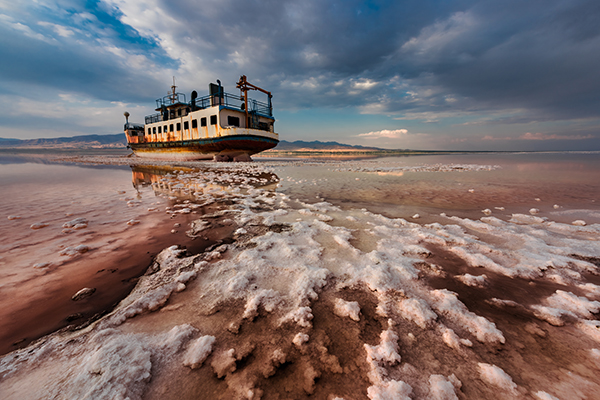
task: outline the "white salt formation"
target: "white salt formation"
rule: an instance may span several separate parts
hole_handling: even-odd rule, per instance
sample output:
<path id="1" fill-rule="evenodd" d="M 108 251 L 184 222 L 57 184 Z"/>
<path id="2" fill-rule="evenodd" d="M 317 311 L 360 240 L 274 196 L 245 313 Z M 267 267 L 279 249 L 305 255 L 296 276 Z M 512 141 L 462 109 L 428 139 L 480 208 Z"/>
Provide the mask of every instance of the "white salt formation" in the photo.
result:
<path id="1" fill-rule="evenodd" d="M 71 299 L 75 301 L 81 300 L 88 297 L 92 295 L 96 290 L 95 288 L 83 288 L 73 295 Z"/>
<path id="2" fill-rule="evenodd" d="M 81 217 L 82 218 L 77 218 L 73 220 L 67 222 L 62 225 L 63 228 L 84 229 L 83 228 L 87 227 L 89 221 L 85 218 Z"/>
<path id="3" fill-rule="evenodd" d="M 355 321 L 360 321 L 360 307 L 359 303 L 355 301 L 349 302 L 345 301 L 342 299 L 336 299 L 334 307 L 334 313 L 341 317 L 348 317 Z"/>
<path id="4" fill-rule="evenodd" d="M 194 341 L 189 345 L 186 353 L 184 356 L 183 365 L 187 366 L 193 369 L 199 368 L 209 355 L 212 351 L 212 347 L 215 340 L 215 337 L 207 335 L 199 338 Z"/>
<path id="5" fill-rule="evenodd" d="M 76 246 L 71 246 L 67 247 L 62 250 L 58 253 L 62 256 L 73 257 L 83 254 L 89 251 L 91 249 L 86 245 L 80 245 Z"/>
<path id="6" fill-rule="evenodd" d="M 507 374 L 500 368 L 495 365 L 491 365 L 484 363 L 478 363 L 479 366 L 481 379 L 487 382 L 492 385 L 496 386 L 502 390 L 506 391 L 508 395 L 514 396 L 518 396 L 517 385 L 513 381 L 511 377 Z"/>
<path id="7" fill-rule="evenodd" d="M 468 286 L 479 287 L 484 287 L 486 283 L 486 275 L 475 276 L 467 273 L 467 274 L 462 275 L 455 277 L 464 284 Z"/>
<path id="8" fill-rule="evenodd" d="M 581 398 L 594 398 L 600 391 L 598 368 L 600 332 L 599 225 L 576 226 L 532 215 L 513 214 L 508 221 L 488 215 L 477 220 L 453 216 L 439 218 L 440 222 L 421 224 L 356 208 L 342 209 L 318 197 L 318 203 L 308 203 L 285 193 L 288 186 L 314 185 L 313 179 L 287 179 L 281 188 L 265 166 L 241 163 L 167 175 L 152 184 L 157 190 L 167 188 L 189 196 L 187 203 L 171 204 L 168 215 L 197 219 L 184 230 L 198 240 L 213 229 L 230 229 L 228 240 L 214 244 L 199 254 L 190 254 L 175 245 L 160 252 L 131 293 L 112 312 L 82 330 L 58 332 L 0 358 L 0 391 L 5 399 L 37 398 L 154 399 L 228 398 L 402 399 L 567 398 L 574 392 Z M 217 212 L 194 216 L 199 204 L 223 204 Z M 435 166 L 429 172 L 460 171 L 465 166 Z M 391 172 L 372 164 L 366 172 Z"/>

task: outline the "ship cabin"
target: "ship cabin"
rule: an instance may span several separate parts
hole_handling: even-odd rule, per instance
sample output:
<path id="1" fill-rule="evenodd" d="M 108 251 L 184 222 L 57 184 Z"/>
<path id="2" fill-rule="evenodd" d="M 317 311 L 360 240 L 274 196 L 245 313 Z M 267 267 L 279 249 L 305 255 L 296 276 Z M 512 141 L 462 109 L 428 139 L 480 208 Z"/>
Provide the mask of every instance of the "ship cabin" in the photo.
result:
<path id="1" fill-rule="evenodd" d="M 208 139 L 238 135 L 257 135 L 276 138 L 279 136 L 274 131 L 274 121 L 271 100 L 271 94 L 265 91 L 268 95 L 267 103 L 248 98 L 247 91 L 243 89 L 240 95 L 226 93 L 218 80 L 218 84 L 210 83 L 209 88 L 209 95 L 202 97 L 197 97 L 196 91 L 192 91 L 190 101 L 186 101 L 186 94 L 175 92 L 176 85 L 171 86 L 172 92 L 166 96 L 156 100 L 157 113 L 145 117 L 145 126 L 141 128 L 132 124 L 128 132 L 128 143 L 150 143 L 186 141 Z"/>

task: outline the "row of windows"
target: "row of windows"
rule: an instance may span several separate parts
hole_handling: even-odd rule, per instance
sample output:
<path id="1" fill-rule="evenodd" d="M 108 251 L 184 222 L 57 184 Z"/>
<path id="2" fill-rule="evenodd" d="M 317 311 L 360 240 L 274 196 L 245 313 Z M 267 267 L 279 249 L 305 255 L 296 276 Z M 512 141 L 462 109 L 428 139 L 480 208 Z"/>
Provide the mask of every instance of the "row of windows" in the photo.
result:
<path id="1" fill-rule="evenodd" d="M 174 132 L 174 124 L 155 127 L 148 127 L 148 135 L 154 134 L 158 134 L 170 132 Z M 210 115 L 210 125 L 217 125 L 217 115 Z M 200 120 L 200 127 L 207 127 L 207 118 L 203 116 Z M 197 119 L 192 119 L 192 129 L 198 128 L 198 123 Z M 184 121 L 183 126 L 184 131 L 189 129 L 189 121 Z M 181 131 L 181 123 L 177 123 L 175 127 L 177 132 Z M 239 126 L 239 118 L 233 117 L 237 119 L 237 126 Z M 227 122 L 230 122 L 231 117 L 229 117 Z"/>

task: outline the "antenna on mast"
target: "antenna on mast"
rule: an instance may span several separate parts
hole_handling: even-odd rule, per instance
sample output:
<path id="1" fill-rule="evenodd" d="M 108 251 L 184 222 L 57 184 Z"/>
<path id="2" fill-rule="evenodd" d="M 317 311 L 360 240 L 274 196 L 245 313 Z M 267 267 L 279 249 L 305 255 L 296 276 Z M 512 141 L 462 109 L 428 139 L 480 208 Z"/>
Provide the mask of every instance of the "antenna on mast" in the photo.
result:
<path id="1" fill-rule="evenodd" d="M 173 105 L 176 101 L 176 88 L 177 86 L 175 84 L 175 78 L 173 75 L 173 84 L 171 87 L 171 93 L 169 93 L 171 96 L 171 101 Z"/>

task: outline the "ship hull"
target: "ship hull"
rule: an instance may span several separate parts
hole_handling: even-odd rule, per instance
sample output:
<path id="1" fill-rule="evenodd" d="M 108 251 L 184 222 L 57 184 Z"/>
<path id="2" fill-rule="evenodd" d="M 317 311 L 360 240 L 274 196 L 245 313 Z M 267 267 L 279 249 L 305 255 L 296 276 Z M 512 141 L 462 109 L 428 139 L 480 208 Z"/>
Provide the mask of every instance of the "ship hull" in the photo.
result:
<path id="1" fill-rule="evenodd" d="M 170 141 L 163 141 L 139 143 L 129 143 L 130 147 L 137 156 L 147 158 L 171 160 L 191 160 L 214 159 L 220 161 L 249 161 L 251 155 L 273 148 L 279 143 L 278 139 L 263 136 L 249 135 L 229 135 L 227 136 L 201 139 Z"/>
<path id="2" fill-rule="evenodd" d="M 128 144 L 136 156 L 147 158 L 169 160 L 188 160 L 211 159 L 218 161 L 251 161 L 251 155 L 273 148 L 279 143 L 279 136 L 274 129 L 275 120 L 272 113 L 271 93 L 247 83 L 244 75 L 235 86 L 243 93 L 239 96 L 225 93 L 221 85 L 209 84 L 209 95 L 198 99 L 196 91 L 192 92 L 192 99 L 188 104 L 184 94 L 175 92 L 176 85 L 172 85 L 172 93 L 157 100 L 156 114 L 146 116 L 144 125 L 128 122 L 129 113 L 125 112 L 126 122 L 124 128 Z M 247 97 L 247 90 L 259 90 L 269 96 L 267 104 Z"/>

